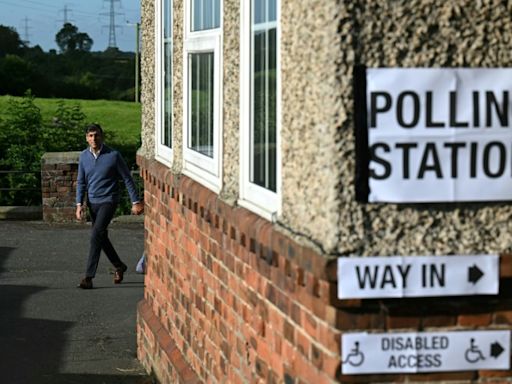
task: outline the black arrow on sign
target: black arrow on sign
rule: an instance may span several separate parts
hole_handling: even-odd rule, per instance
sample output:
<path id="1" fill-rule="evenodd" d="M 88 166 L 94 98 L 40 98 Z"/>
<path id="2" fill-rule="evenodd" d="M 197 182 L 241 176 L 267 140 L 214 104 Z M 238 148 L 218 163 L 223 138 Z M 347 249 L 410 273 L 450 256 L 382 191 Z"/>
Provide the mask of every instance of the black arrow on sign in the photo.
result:
<path id="1" fill-rule="evenodd" d="M 497 342 L 493 342 L 495 343 L 491 344 L 491 350 L 490 355 L 495 358 L 497 358 L 504 350 L 504 348 Z"/>
<path id="2" fill-rule="evenodd" d="M 485 274 L 474 264 L 473 266 L 469 267 L 468 272 L 468 281 L 474 284 Z"/>

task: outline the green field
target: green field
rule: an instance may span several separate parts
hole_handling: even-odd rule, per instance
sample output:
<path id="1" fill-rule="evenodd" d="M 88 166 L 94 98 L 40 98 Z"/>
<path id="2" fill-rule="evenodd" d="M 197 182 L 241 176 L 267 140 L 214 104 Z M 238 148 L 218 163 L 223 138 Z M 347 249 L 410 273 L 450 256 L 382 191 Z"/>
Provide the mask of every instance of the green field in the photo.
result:
<path id="1" fill-rule="evenodd" d="M 57 103 L 62 100 L 67 104 L 79 104 L 86 117 L 87 123 L 99 123 L 103 128 L 106 134 L 107 142 L 114 146 L 131 147 L 133 148 L 139 146 L 141 127 L 141 108 L 140 103 L 131 102 L 100 100 L 51 99 L 35 98 L 35 104 L 40 108 L 44 121 L 50 119 L 54 114 L 57 108 Z M 8 100 L 12 96 L 0 96 L 0 119 L 7 106 Z M 114 142 L 108 140 L 108 135 L 111 131 L 114 135 Z M 84 146 L 86 145 L 84 138 Z"/>
<path id="2" fill-rule="evenodd" d="M 81 111 L 85 116 L 82 128 L 70 128 L 77 125 L 71 125 L 69 129 L 77 129 L 76 136 L 74 131 L 64 130 L 69 143 L 74 149 L 65 146 L 66 141 L 51 137 L 51 141 L 56 143 L 51 150 L 58 151 L 85 149 L 87 145 L 85 138 L 85 126 L 90 123 L 99 123 L 105 131 L 106 144 L 120 151 L 130 169 L 136 169 L 136 151 L 140 147 L 141 125 L 141 107 L 139 103 L 118 101 L 95 100 L 55 99 L 34 98 L 33 102 L 39 109 L 43 122 L 40 126 L 41 130 L 50 127 L 57 113 L 59 102 L 63 102 L 67 106 L 79 105 Z M 27 178 L 23 174 L 21 179 L 7 178 L 0 178 L 3 182 L 2 187 L 14 191 L 18 188 L 22 188 L 20 192 L 0 193 L 0 205 L 38 205 L 42 202 L 40 192 L 32 192 L 39 188 L 40 182 L 36 177 Z M 31 170 L 41 165 L 37 157 L 41 154 L 33 151 L 44 151 L 43 145 L 48 145 L 48 137 L 41 135 L 42 140 L 40 148 L 32 142 L 21 142 L 24 147 L 11 157 L 5 157 L 12 162 L 6 169 Z M 9 100 L 20 99 L 9 96 L 0 96 L 0 121 L 17 121 L 12 119 L 13 114 L 8 112 Z M 125 192 L 126 198 L 122 198 L 116 214 L 126 214 L 130 212 L 131 204 Z M 24 125 L 15 127 L 21 138 L 27 129 Z M 11 136 L 6 145 L 16 148 L 16 137 Z M 22 115 L 31 117 L 39 114 L 34 113 Z M 15 113 L 22 113 L 18 104 Z M 0 148 L 0 154 L 8 153 L 5 146 L 3 153 Z M 34 157 L 30 157 L 31 153 L 35 153 Z M 81 121 L 80 116 L 75 121 Z M 23 153 L 29 154 L 24 158 Z M 8 126 L 1 124 L 1 128 Z M 83 146 L 80 144 L 83 137 Z M 37 158 L 35 164 L 33 158 Z"/>

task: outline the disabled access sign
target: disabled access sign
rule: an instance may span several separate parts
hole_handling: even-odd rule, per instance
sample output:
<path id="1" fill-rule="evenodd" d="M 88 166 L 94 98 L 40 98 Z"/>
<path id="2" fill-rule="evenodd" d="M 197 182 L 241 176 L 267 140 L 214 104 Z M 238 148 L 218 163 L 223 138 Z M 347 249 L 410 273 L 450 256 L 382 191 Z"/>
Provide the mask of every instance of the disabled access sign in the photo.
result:
<path id="1" fill-rule="evenodd" d="M 486 330 L 478 331 L 388 333 L 373 334 L 367 333 L 347 333 L 342 335 L 342 374 L 405 373 L 418 373 L 452 371 L 487 370 L 510 370 L 510 338 L 511 334 L 509 330 Z"/>

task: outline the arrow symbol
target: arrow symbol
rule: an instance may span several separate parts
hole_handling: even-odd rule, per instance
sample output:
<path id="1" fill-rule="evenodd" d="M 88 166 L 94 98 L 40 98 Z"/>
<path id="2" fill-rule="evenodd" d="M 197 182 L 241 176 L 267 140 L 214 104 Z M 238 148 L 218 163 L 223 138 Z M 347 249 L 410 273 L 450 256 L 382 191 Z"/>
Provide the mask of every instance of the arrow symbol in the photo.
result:
<path id="1" fill-rule="evenodd" d="M 504 348 L 497 342 L 493 342 L 495 343 L 491 344 L 491 350 L 490 355 L 495 358 L 497 358 L 504 350 Z"/>
<path id="2" fill-rule="evenodd" d="M 474 284 L 485 274 L 474 264 L 473 266 L 469 267 L 468 272 L 468 281 Z"/>

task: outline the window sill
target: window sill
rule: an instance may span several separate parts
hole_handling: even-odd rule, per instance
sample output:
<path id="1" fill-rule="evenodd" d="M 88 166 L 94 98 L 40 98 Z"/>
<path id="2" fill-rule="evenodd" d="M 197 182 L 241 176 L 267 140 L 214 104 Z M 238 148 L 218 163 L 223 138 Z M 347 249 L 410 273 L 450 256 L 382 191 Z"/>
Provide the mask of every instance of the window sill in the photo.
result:
<path id="1" fill-rule="evenodd" d="M 184 165 L 182 172 L 185 175 L 209 189 L 215 193 L 219 195 L 221 188 L 221 182 L 220 178 L 190 163 L 185 160 Z"/>
<path id="2" fill-rule="evenodd" d="M 155 153 L 155 160 L 170 168 L 172 167 L 172 153 L 170 158 L 166 157 L 168 156 L 163 156 L 157 153 L 156 155 Z"/>
<path id="3" fill-rule="evenodd" d="M 254 213 L 273 223 L 277 222 L 278 212 L 276 211 L 269 211 L 269 210 L 258 205 L 252 202 L 247 200 L 239 199 L 238 201 L 238 205 L 249 210 Z"/>

